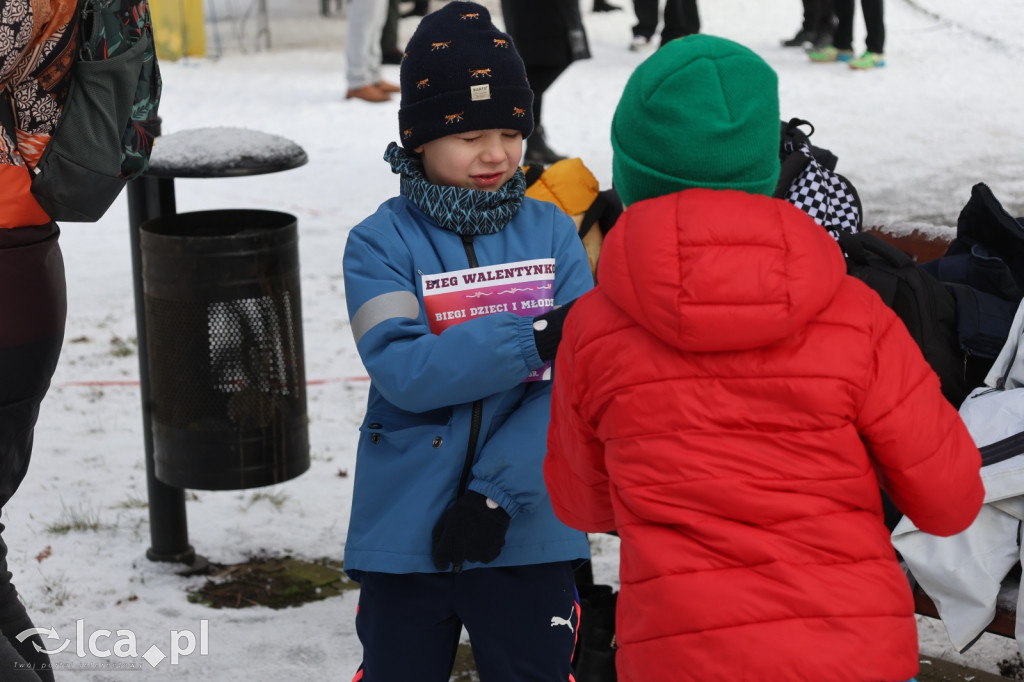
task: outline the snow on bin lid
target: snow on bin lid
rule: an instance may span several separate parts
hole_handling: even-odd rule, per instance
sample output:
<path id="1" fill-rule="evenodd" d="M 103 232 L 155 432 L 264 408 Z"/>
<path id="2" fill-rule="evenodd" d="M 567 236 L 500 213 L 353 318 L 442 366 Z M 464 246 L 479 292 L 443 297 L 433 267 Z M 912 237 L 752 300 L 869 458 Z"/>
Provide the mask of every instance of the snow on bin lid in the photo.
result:
<path id="1" fill-rule="evenodd" d="M 209 127 L 184 130 L 156 137 L 146 176 L 160 177 L 203 178 L 255 175 L 291 169 L 305 164 L 308 159 L 304 150 L 294 142 L 278 135 L 243 128 L 223 127 Z"/>

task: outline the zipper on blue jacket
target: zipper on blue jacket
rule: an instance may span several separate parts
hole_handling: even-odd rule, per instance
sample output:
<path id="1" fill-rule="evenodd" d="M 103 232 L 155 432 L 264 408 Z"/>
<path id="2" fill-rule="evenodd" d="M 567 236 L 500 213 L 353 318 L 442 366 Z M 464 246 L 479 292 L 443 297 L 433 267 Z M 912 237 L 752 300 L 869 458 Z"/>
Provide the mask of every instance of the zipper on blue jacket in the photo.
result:
<path id="1" fill-rule="evenodd" d="M 457 493 L 457 499 L 461 498 L 468 487 L 469 477 L 482 424 L 482 398 L 473 402 L 472 411 L 471 426 L 466 456 Z M 479 267 L 472 241 L 472 235 L 461 235 L 462 242 L 471 268 Z M 459 573 L 462 569 L 461 563 L 453 564 L 453 573 Z"/>

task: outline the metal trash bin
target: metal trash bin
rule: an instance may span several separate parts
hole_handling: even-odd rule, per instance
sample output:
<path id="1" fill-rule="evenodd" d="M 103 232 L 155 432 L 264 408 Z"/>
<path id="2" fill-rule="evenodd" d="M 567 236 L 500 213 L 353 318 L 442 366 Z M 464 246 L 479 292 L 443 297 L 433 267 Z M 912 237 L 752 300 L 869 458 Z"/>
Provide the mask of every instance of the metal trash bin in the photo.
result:
<path id="1" fill-rule="evenodd" d="M 218 490 L 251 488 L 282 482 L 300 475 L 309 468 L 308 425 L 298 258 L 297 218 L 285 213 L 260 210 L 214 210 L 161 216 L 140 224 L 140 236 L 155 469 L 156 478 L 173 487 Z"/>

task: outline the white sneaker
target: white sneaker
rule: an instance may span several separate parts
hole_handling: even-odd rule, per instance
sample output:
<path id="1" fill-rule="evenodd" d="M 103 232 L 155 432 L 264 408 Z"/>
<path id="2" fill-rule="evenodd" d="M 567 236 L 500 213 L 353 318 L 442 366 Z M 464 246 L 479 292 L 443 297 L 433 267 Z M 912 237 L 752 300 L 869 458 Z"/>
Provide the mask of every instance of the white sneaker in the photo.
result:
<path id="1" fill-rule="evenodd" d="M 650 47 L 651 43 L 650 39 L 640 35 L 635 35 L 632 39 L 629 45 L 629 51 L 640 51 Z"/>

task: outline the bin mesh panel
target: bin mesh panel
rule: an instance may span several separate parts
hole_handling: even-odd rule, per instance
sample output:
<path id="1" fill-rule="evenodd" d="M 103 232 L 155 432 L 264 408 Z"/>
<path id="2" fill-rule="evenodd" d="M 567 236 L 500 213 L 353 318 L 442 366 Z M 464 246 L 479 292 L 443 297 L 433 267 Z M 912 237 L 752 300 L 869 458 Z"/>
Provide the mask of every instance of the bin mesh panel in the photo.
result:
<path id="1" fill-rule="evenodd" d="M 168 426 L 184 429 L 212 429 L 263 428 L 285 416 L 301 414 L 305 403 L 301 351 L 297 345 L 294 311 L 289 291 L 278 295 L 213 302 L 180 302 L 147 297 L 146 311 L 153 418 Z"/>

